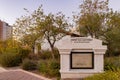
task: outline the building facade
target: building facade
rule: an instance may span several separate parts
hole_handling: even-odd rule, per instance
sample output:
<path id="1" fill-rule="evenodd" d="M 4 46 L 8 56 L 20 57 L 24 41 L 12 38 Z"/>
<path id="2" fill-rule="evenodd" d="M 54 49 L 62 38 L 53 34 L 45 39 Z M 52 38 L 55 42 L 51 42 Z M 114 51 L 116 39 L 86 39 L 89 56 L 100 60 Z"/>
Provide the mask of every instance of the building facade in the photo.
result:
<path id="1" fill-rule="evenodd" d="M 12 37 L 12 26 L 11 26 L 7 23 L 3 21 L 0 20 L 0 40 L 6 40 Z"/>

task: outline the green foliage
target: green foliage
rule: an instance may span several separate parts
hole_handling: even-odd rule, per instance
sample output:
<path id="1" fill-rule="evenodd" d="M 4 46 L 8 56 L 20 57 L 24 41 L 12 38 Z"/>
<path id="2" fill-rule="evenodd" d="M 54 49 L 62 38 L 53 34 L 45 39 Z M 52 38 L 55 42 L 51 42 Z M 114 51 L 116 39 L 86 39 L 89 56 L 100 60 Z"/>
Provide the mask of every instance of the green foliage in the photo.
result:
<path id="1" fill-rule="evenodd" d="M 42 74 L 47 74 L 48 72 L 48 68 L 47 61 L 41 60 L 40 62 L 39 60 L 38 67 L 39 72 L 44 73 Z"/>
<path id="2" fill-rule="evenodd" d="M 53 51 L 47 50 L 42 50 L 40 54 L 39 55 L 40 59 L 52 59 L 52 54 L 51 56 L 52 52 Z M 58 49 L 55 48 L 53 54 L 55 58 L 55 59 L 59 59 L 60 57 Z"/>
<path id="3" fill-rule="evenodd" d="M 22 69 L 27 70 L 35 70 L 37 66 L 36 64 L 37 64 L 35 61 L 27 59 L 25 59 L 24 61 L 23 59 L 22 68 Z"/>
<path id="4" fill-rule="evenodd" d="M 19 50 L 18 54 L 21 59 L 23 59 L 27 57 L 28 57 L 28 56 L 30 52 L 30 50 L 28 49 L 19 48 L 18 52 Z"/>
<path id="5" fill-rule="evenodd" d="M 88 77 L 83 80 L 119 80 L 120 78 L 120 72 L 115 72 L 110 71 L 103 73 L 99 74 L 89 77 Z"/>
<path id="6" fill-rule="evenodd" d="M 18 66 L 22 61 L 26 56 L 27 58 L 27 54 L 28 55 L 30 51 L 27 49 L 23 49 L 21 48 L 19 43 L 17 41 L 11 40 L 7 40 L 5 41 L 1 41 L 0 44 L 0 54 L 1 52 L 0 57 L 0 64 L 3 66 L 7 67 Z"/>
<path id="7" fill-rule="evenodd" d="M 51 14 L 45 15 L 44 16 L 41 21 L 41 17 L 37 22 L 37 26 L 38 24 L 39 26 L 33 30 L 36 30 L 36 32 L 41 32 L 39 33 L 45 35 L 43 37 L 45 41 L 46 39 L 49 44 L 52 51 L 52 53 L 51 53 L 53 60 L 55 58 L 54 53 L 54 48 L 55 42 L 61 39 L 65 34 L 63 33 L 67 28 L 68 27 L 67 20 L 66 20 L 64 15 L 61 13 L 59 13 L 55 15 L 50 13 Z M 33 14 L 36 15 L 38 14 Z"/>
<path id="8" fill-rule="evenodd" d="M 44 60 L 43 62 L 43 60 L 39 62 L 38 67 L 39 72 L 44 74 L 50 77 L 56 77 L 60 75 L 59 71 L 60 67 L 60 66 L 59 62 L 52 60 Z"/>
<path id="9" fill-rule="evenodd" d="M 7 39 L 9 40 L 1 41 L 0 42 L 0 53 L 8 53 L 6 52 L 13 53 L 18 53 L 18 48 L 19 50 L 20 46 L 19 42 L 16 41 L 11 39 Z"/>
<path id="10" fill-rule="evenodd" d="M 39 54 L 30 53 L 27 58 L 31 60 L 37 60 L 37 61 L 41 58 L 39 57 L 40 55 Z"/>
<path id="11" fill-rule="evenodd" d="M 81 10 L 81 13 L 82 15 L 96 13 L 103 13 L 109 10 L 108 6 L 109 0 L 84 0 L 82 5 L 81 3 L 80 6 L 79 6 Z"/>
<path id="12" fill-rule="evenodd" d="M 36 42 L 38 39 L 39 38 L 40 40 L 40 35 L 36 33 L 33 33 L 29 34 L 25 34 L 22 38 L 21 36 L 20 40 L 22 44 L 23 45 L 27 45 L 31 50 L 33 54 L 34 52 L 35 45 L 39 46 L 37 45 L 41 46 L 41 44 L 40 43 L 36 43 Z M 41 41 L 42 41 L 42 40 L 41 39 Z"/>
<path id="13" fill-rule="evenodd" d="M 56 48 L 54 48 L 54 53 L 55 59 L 59 60 L 60 59 L 60 55 L 58 49 Z"/>
<path id="14" fill-rule="evenodd" d="M 22 16 L 22 17 L 17 19 L 16 23 L 14 25 L 14 34 L 15 36 L 19 36 L 19 40 L 21 40 L 22 44 L 27 45 L 32 49 L 34 49 L 34 47 L 36 43 L 37 41 L 37 43 L 41 43 L 43 39 L 48 41 L 48 43 L 49 43 L 52 50 L 53 50 L 55 42 L 61 39 L 65 34 L 63 34 L 68 27 L 68 25 L 67 21 L 65 17 L 65 15 L 64 15 L 60 12 L 56 14 L 49 13 L 48 15 L 45 15 L 43 11 L 42 6 L 39 7 L 39 8 L 27 16 Z M 52 57 L 54 58 L 54 56 L 52 53 Z M 29 12 L 28 10 L 27 12 Z"/>
<path id="15" fill-rule="evenodd" d="M 17 66 L 22 62 L 20 56 L 19 58 L 18 54 L 12 53 L 3 53 L 5 54 L 1 54 L 0 57 L 0 64 L 5 67 L 10 67 Z"/>
<path id="16" fill-rule="evenodd" d="M 119 24 L 119 21 L 118 20 L 120 20 L 120 13 L 119 16 L 113 16 L 117 18 L 117 20 L 115 23 L 111 23 L 108 25 L 114 25 L 110 27 L 106 30 L 105 34 L 106 32 L 105 36 L 104 40 L 105 40 L 108 46 L 108 53 L 107 51 L 109 57 L 110 56 L 116 56 L 120 55 L 120 44 L 119 46 L 120 42 L 120 34 L 119 36 L 120 32 L 120 26 L 116 24 Z"/>
<path id="17" fill-rule="evenodd" d="M 105 65 L 104 69 L 105 67 L 105 72 L 103 73 L 97 74 L 86 78 L 83 80 L 119 80 L 120 78 L 120 57 L 108 57 L 110 58 L 105 58 Z"/>
<path id="18" fill-rule="evenodd" d="M 42 17 L 44 13 L 42 9 L 40 8 L 42 7 L 41 5 L 38 9 L 31 13 L 27 15 L 23 16 L 22 16 L 16 20 L 16 23 L 14 24 L 14 28 L 13 32 L 15 37 L 16 37 L 21 41 L 22 45 L 26 46 L 26 45 L 32 50 L 30 51 L 34 51 L 35 45 L 37 40 L 38 43 L 40 43 L 42 42 L 43 33 L 39 33 L 39 31 L 36 31 L 36 28 L 40 25 L 37 25 L 37 21 L 42 18 L 44 17 Z M 29 12 L 26 8 L 25 10 L 28 12 Z"/>
<path id="19" fill-rule="evenodd" d="M 80 14 L 82 15 L 77 15 L 77 17 L 75 17 L 77 26 L 79 27 L 77 28 L 81 35 L 87 36 L 88 34 L 92 37 L 99 38 L 99 36 L 100 36 L 102 32 L 101 32 L 104 26 L 103 24 L 105 24 L 106 14 L 108 11 L 109 10 L 108 5 L 108 0 L 83 0 L 83 4 L 80 5 Z"/>
<path id="20" fill-rule="evenodd" d="M 120 55 L 120 34 L 119 36 L 120 32 L 120 12 L 116 11 L 114 11 L 108 7 L 109 3 L 109 0 L 85 0 L 82 2 L 84 3 L 80 5 L 80 11 L 81 15 L 77 15 L 77 17 L 75 17 L 76 21 L 77 29 L 80 33 L 80 34 L 84 36 L 88 36 L 88 35 L 92 37 L 99 38 L 97 39 L 102 39 L 104 43 L 105 42 L 107 44 L 108 48 L 106 56 L 116 56 Z"/>
<path id="21" fill-rule="evenodd" d="M 52 52 L 48 50 L 44 50 L 40 52 L 42 53 L 39 54 L 40 59 L 51 59 L 52 58 L 51 53 Z"/>
<path id="22" fill-rule="evenodd" d="M 107 70 L 112 71 L 116 71 L 120 70 L 120 57 L 113 57 L 109 58 L 106 58 L 105 60 L 105 64 L 104 69 Z"/>
<path id="23" fill-rule="evenodd" d="M 49 61 L 49 71 L 48 75 L 52 76 L 57 75 L 55 76 L 60 76 L 59 70 L 60 68 L 60 63 L 56 62 L 58 61 L 51 60 L 53 61 Z"/>

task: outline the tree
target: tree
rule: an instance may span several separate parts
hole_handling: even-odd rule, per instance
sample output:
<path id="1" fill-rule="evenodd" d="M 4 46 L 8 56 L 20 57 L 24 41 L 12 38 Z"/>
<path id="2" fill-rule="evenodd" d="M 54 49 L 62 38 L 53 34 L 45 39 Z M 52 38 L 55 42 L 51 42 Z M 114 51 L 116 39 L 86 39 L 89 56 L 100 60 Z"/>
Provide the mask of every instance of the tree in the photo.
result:
<path id="1" fill-rule="evenodd" d="M 37 41 L 39 39 L 40 39 L 39 42 L 40 45 L 42 41 L 41 40 L 39 35 L 35 34 L 31 34 L 33 33 L 25 35 L 21 38 L 20 39 L 21 43 L 22 41 L 23 46 L 28 46 L 32 51 L 33 54 L 35 51 L 34 52 L 36 44 L 38 44 Z M 38 39 L 38 37 L 39 37 L 39 38 Z"/>
<path id="2" fill-rule="evenodd" d="M 46 15 L 42 21 L 38 21 L 37 23 L 38 27 L 36 29 L 36 33 L 37 31 L 40 32 L 42 33 L 40 34 L 44 33 L 43 36 L 44 34 L 44 39 L 47 40 L 47 41 L 49 44 L 52 51 L 52 56 L 54 60 L 54 48 L 55 42 L 61 39 L 65 34 L 62 32 L 64 31 L 68 28 L 68 24 L 66 19 L 65 21 L 65 16 L 63 14 L 59 13 L 55 15 L 54 15 L 50 13 L 51 14 Z"/>
<path id="3" fill-rule="evenodd" d="M 81 35 L 89 36 L 88 35 L 88 34 L 92 37 L 98 38 L 103 40 L 104 43 L 107 44 L 108 48 L 107 53 L 108 56 L 117 55 L 113 53 L 117 53 L 120 54 L 120 44 L 119 46 L 120 42 L 120 35 L 119 37 L 120 31 L 120 13 L 116 11 L 115 13 L 112 9 L 111 10 L 108 6 L 108 2 L 110 1 L 106 0 L 84 0 L 83 4 L 80 5 L 80 10 L 81 8 L 80 15 L 81 13 L 80 17 L 78 14 L 77 18 L 78 17 L 76 22 L 78 27 L 77 28 L 79 32 L 80 30 Z"/>
<path id="4" fill-rule="evenodd" d="M 120 23 L 119 25 L 120 21 L 120 13 L 116 11 L 114 12 L 112 11 L 108 13 L 108 18 L 106 22 L 106 28 L 104 28 L 103 34 L 103 38 L 102 38 L 105 43 L 106 43 L 108 47 L 108 52 L 107 50 L 108 56 L 117 55 L 119 54 L 120 56 L 120 44 L 119 46 L 120 42 L 120 34 L 119 36 L 120 32 Z M 114 53 L 116 54 L 113 54 Z"/>
<path id="5" fill-rule="evenodd" d="M 60 12 L 56 14 L 49 13 L 48 15 L 45 15 L 43 11 L 42 6 L 41 5 L 40 7 L 28 16 L 23 16 L 22 18 L 18 19 L 15 25 L 15 34 L 17 35 L 21 35 L 18 37 L 23 38 L 20 40 L 24 40 L 21 42 L 23 42 L 30 45 L 33 49 L 34 48 L 33 45 L 34 45 L 36 41 L 41 40 L 47 40 L 49 44 L 52 51 L 52 56 L 54 60 L 54 48 L 55 42 L 61 39 L 65 34 L 62 32 L 65 32 L 67 30 L 68 26 L 67 19 L 66 21 L 65 15 L 64 15 Z M 27 12 L 29 12 L 28 10 Z M 26 40 L 27 39 L 29 40 Z"/>
<path id="6" fill-rule="evenodd" d="M 36 25 L 37 19 L 37 18 L 42 19 L 44 15 L 43 14 L 43 10 L 40 8 L 43 6 L 40 6 L 36 12 L 36 10 L 31 14 L 26 8 L 25 10 L 30 14 L 22 16 L 16 20 L 16 23 L 14 25 L 14 34 L 15 38 L 21 42 L 23 46 L 27 46 L 26 45 L 30 47 L 31 48 L 33 53 L 34 53 L 34 50 L 36 41 L 39 41 L 41 44 L 42 40 L 42 36 L 44 36 L 38 32 L 35 32 L 37 31 L 33 29 L 35 28 L 39 25 Z"/>
<path id="7" fill-rule="evenodd" d="M 82 2 L 84 3 L 80 5 L 80 10 L 81 8 L 80 14 L 81 14 L 80 16 L 78 15 L 79 16 L 76 22 L 77 22 L 78 30 L 79 30 L 81 34 L 85 35 L 85 36 L 89 34 L 92 38 L 93 37 L 95 36 L 95 38 L 98 38 L 100 34 L 100 32 L 104 26 L 106 18 L 106 14 L 109 10 L 108 5 L 108 0 L 85 0 Z"/>

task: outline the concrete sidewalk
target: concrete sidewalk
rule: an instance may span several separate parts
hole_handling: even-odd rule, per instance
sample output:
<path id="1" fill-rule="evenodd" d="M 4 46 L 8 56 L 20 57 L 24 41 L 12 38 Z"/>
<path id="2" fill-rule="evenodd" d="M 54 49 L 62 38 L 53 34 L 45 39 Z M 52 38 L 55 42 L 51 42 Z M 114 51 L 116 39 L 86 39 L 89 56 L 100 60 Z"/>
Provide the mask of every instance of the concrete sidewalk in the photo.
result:
<path id="1" fill-rule="evenodd" d="M 0 80 L 51 80 L 51 79 L 46 78 L 36 74 L 26 71 L 25 71 L 21 69 L 11 70 L 7 70 L 3 68 L 0 67 Z"/>
<path id="2" fill-rule="evenodd" d="M 7 71 L 7 70 L 1 67 L 0 68 L 0 73 L 6 71 Z"/>

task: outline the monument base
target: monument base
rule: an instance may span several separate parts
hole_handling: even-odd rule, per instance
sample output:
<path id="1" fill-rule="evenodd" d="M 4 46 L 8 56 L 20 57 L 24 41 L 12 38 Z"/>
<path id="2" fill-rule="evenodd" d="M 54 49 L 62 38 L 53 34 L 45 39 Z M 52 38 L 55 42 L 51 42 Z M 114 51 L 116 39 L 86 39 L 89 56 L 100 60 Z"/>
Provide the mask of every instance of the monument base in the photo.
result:
<path id="1" fill-rule="evenodd" d="M 78 73 L 72 73 L 68 72 L 70 73 L 61 73 L 61 79 L 63 80 L 67 78 L 74 79 L 72 78 L 76 79 L 74 78 L 79 79 L 81 79 L 91 76 L 95 74 L 99 74 L 98 73 L 98 72 L 84 73 L 79 72 L 81 73 L 76 72 Z M 99 72 L 99 73 L 103 73 L 104 72 Z"/>

